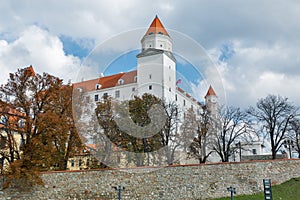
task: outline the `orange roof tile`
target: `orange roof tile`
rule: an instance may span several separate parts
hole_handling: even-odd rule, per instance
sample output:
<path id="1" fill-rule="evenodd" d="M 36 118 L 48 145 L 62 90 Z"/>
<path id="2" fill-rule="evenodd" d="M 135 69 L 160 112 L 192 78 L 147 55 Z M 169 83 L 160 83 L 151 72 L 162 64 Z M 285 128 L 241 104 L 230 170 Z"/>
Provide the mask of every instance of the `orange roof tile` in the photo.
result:
<path id="1" fill-rule="evenodd" d="M 134 71 L 116 74 L 109 76 L 101 77 L 96 79 L 80 82 L 73 84 L 74 88 L 81 88 L 85 91 L 92 91 L 96 89 L 96 84 L 100 84 L 101 85 L 100 90 L 102 89 L 111 88 L 120 85 L 119 82 L 120 79 L 124 80 L 123 81 L 122 85 L 130 84 L 131 83 L 135 83 L 136 81 L 135 77 L 137 76 L 137 72 L 136 70 Z"/>
<path id="2" fill-rule="evenodd" d="M 156 34 L 161 33 L 165 35 L 169 36 L 168 32 L 166 30 L 157 16 L 156 16 L 152 22 L 150 26 L 145 35 L 153 34 L 154 33 Z"/>
<path id="3" fill-rule="evenodd" d="M 210 86 L 206 95 L 205 98 L 208 96 L 216 96 L 216 94 L 214 90 L 211 85 Z"/>

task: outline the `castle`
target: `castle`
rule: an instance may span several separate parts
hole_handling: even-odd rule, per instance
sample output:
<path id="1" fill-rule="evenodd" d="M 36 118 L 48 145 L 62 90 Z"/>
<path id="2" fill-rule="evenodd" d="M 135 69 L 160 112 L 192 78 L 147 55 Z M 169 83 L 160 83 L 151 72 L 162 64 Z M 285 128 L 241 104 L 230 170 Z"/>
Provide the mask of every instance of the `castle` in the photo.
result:
<path id="1" fill-rule="evenodd" d="M 73 85 L 79 90 L 84 90 L 86 93 L 87 102 L 93 101 L 96 102 L 100 101 L 103 96 L 110 96 L 115 99 L 122 101 L 131 99 L 135 96 L 141 96 L 145 93 L 154 94 L 155 96 L 168 102 L 175 102 L 184 111 L 190 108 L 201 111 L 204 107 L 202 104 L 178 86 L 178 83 L 182 80 L 176 78 L 176 60 L 173 54 L 173 43 L 172 39 L 157 16 L 156 16 L 145 34 L 141 40 L 142 52 L 137 55 L 137 70 L 128 72 L 120 72 L 120 73 L 108 76 L 101 76 L 95 79 L 79 82 Z M 217 100 L 217 96 L 211 85 L 205 97 L 205 107 L 212 110 L 216 110 Z"/>

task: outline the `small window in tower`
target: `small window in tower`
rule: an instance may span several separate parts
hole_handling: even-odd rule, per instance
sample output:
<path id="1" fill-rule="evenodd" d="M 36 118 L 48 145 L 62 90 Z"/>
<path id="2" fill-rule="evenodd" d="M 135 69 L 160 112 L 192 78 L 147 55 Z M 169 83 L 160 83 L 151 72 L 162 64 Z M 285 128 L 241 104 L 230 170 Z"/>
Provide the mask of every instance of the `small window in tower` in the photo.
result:
<path id="1" fill-rule="evenodd" d="M 258 154 L 257 153 L 256 149 L 252 149 L 253 156 L 254 155 Z"/>
<path id="2" fill-rule="evenodd" d="M 149 85 L 149 90 L 152 90 L 152 85 Z"/>
<path id="3" fill-rule="evenodd" d="M 79 159 L 79 166 L 83 165 L 82 164 L 82 159 Z"/>
<path id="4" fill-rule="evenodd" d="M 152 75 L 150 73 L 149 75 L 149 79 L 152 79 Z"/>
<path id="5" fill-rule="evenodd" d="M 133 93 L 135 91 L 135 87 L 133 87 L 132 90 Z"/>
<path id="6" fill-rule="evenodd" d="M 183 101 L 183 105 L 185 106 L 186 105 L 186 101 L 184 99 Z"/>
<path id="7" fill-rule="evenodd" d="M 120 91 L 118 90 L 116 91 L 115 92 L 115 98 L 119 98 L 120 96 Z"/>
<path id="8" fill-rule="evenodd" d="M 151 47 L 151 45 L 148 46 Z"/>
<path id="9" fill-rule="evenodd" d="M 162 47 L 162 44 L 160 44 L 160 47 Z"/>
<path id="10" fill-rule="evenodd" d="M 169 69 L 171 69 L 171 66 L 169 64 Z"/>
<path id="11" fill-rule="evenodd" d="M 99 95 L 97 93 L 95 96 L 95 101 L 97 102 L 99 99 Z"/>
<path id="12" fill-rule="evenodd" d="M 163 33 L 162 32 L 158 32 L 158 34 L 162 34 L 163 36 Z"/>
<path id="13" fill-rule="evenodd" d="M 135 82 L 137 82 L 137 76 L 135 76 L 134 79 Z"/>
<path id="14" fill-rule="evenodd" d="M 171 92 L 171 88 L 169 88 L 169 92 Z"/>
<path id="15" fill-rule="evenodd" d="M 177 101 L 177 93 L 175 96 L 175 101 Z"/>

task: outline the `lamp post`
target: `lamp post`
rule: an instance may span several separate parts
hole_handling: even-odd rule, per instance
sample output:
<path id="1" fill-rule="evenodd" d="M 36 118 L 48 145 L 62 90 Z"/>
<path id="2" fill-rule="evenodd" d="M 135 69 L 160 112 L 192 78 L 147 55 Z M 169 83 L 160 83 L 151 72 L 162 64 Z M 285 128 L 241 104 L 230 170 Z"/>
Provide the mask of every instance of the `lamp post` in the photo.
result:
<path id="1" fill-rule="evenodd" d="M 117 191 L 118 191 L 118 200 L 121 200 L 122 199 L 121 194 L 121 192 L 125 190 L 125 186 L 123 186 L 119 185 L 119 186 L 112 187 Z"/>
<path id="2" fill-rule="evenodd" d="M 236 194 L 236 188 L 233 188 L 231 185 L 228 189 L 227 187 L 227 192 L 228 190 L 231 194 L 231 200 L 234 200 L 234 194 Z"/>
<path id="3" fill-rule="evenodd" d="M 292 149 L 296 148 L 295 147 L 293 140 L 289 139 L 285 139 L 283 143 L 285 148 L 289 150 L 289 158 L 292 158 Z"/>

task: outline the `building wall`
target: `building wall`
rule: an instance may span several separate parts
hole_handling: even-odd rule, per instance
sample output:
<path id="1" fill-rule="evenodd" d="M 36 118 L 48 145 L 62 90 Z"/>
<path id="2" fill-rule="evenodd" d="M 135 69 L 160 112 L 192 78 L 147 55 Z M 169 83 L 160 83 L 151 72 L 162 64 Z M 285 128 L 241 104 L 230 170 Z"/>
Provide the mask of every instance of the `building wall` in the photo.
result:
<path id="1" fill-rule="evenodd" d="M 237 195 L 262 192 L 263 188 L 263 179 L 271 179 L 273 185 L 282 183 L 294 177 L 300 177 L 300 159 L 295 159 L 289 160 L 281 160 L 254 162 L 205 164 L 206 165 L 184 165 L 159 168 L 138 168 L 127 170 L 127 172 L 118 170 L 101 170 L 68 172 L 61 172 L 43 173 L 42 176 L 46 186 L 34 188 L 33 191 L 20 193 L 12 190 L 5 190 L 1 196 L 0 199 L 100 199 L 117 199 L 117 193 L 113 187 L 121 184 L 127 188 L 122 193 L 122 199 L 173 199 L 208 199 L 231 195 L 227 191 L 227 187 L 231 186 L 236 188 Z"/>

